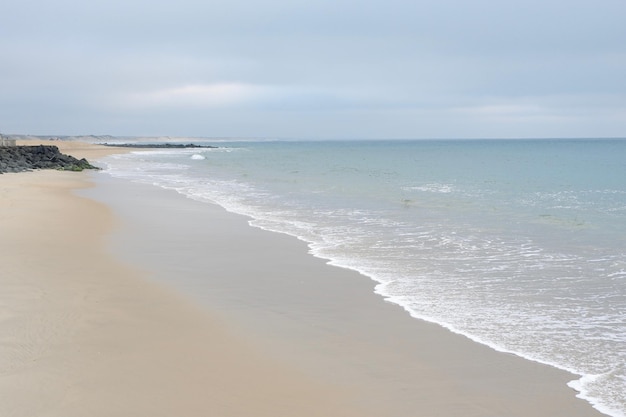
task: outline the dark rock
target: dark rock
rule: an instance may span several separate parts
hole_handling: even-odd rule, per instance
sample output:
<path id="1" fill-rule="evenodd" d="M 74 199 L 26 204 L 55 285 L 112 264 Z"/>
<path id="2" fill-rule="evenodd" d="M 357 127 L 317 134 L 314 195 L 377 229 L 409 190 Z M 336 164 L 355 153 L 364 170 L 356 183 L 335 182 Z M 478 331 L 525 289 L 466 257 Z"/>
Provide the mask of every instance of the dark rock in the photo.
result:
<path id="1" fill-rule="evenodd" d="M 62 154 L 56 146 L 37 145 L 39 146 L 22 146 L 0 147 L 0 173 L 29 171 L 36 169 L 53 169 L 60 170 L 81 171 L 84 169 L 100 169 L 90 164 L 86 159 L 78 159 L 66 154 Z"/>
<path id="2" fill-rule="evenodd" d="M 174 149 L 202 148 L 217 148 L 214 146 L 208 145 L 186 144 L 182 144 L 162 143 L 156 144 L 134 143 L 112 144 L 106 143 L 102 143 L 103 146 L 118 147 L 132 148 L 157 149 L 164 148 L 169 149 L 173 148 Z"/>

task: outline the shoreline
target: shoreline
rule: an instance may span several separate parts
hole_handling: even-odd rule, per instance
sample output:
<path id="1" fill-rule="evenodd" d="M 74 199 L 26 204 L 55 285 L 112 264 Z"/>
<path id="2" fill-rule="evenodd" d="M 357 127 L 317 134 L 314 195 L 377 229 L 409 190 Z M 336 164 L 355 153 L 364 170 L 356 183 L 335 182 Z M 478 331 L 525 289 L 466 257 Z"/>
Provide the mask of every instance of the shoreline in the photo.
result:
<path id="1" fill-rule="evenodd" d="M 141 293 L 102 286 L 113 297 L 128 297 L 127 303 L 143 300 L 150 305 L 156 300 L 154 292 L 193 311 L 189 316 L 179 316 L 177 324 L 219 321 L 220 338 L 235 346 L 239 343 L 248 348 L 246 355 L 254 356 L 254 364 L 266 364 L 271 373 L 282 370 L 288 375 L 286 387 L 315 387 L 296 402 L 297 415 L 308 415 L 298 408 L 312 407 L 311 402 L 322 400 L 328 406 L 309 415 L 368 415 L 367 410 L 373 415 L 518 416 L 601 416 L 589 404 L 575 397 L 575 391 L 565 386 L 575 375 L 512 355 L 500 353 L 435 325 L 412 318 L 399 306 L 386 302 L 374 292 L 374 282 L 356 272 L 327 265 L 325 261 L 309 254 L 306 244 L 292 237 L 265 231 L 249 226 L 246 218 L 229 213 L 219 207 L 187 199 L 175 192 L 113 179 L 102 173 L 64 173 L 79 181 L 68 183 L 59 200 L 81 200 L 88 207 L 100 207 L 109 218 L 97 233 L 100 242 L 94 259 L 112 258 L 110 262 L 137 269 L 129 280 L 143 289 Z M 206 369 L 192 369 L 195 373 L 178 375 L 178 382 L 186 386 L 196 378 L 203 379 Z M 157 306 L 142 326 L 156 326 L 152 319 L 173 313 L 173 309 Z M 153 354 L 156 361 L 181 353 L 178 346 L 168 346 Z M 35 182 L 38 187 L 44 179 L 54 184 L 66 180 L 55 173 L 42 172 Z M 160 336 L 176 334 L 176 326 L 157 329 Z M 74 142 L 76 154 L 90 151 Z M 112 149 L 100 150 L 90 145 L 91 150 L 105 155 Z M 234 409 L 224 409 L 222 415 L 236 415 Z M 124 368 L 110 369 L 111 379 Z M 90 398 L 97 395 L 86 389 L 80 392 Z M 159 391 L 152 387 L 143 394 L 149 396 Z M 271 385 L 285 387 L 273 380 L 259 385 Z M 138 379 L 156 375 L 154 369 L 149 375 L 136 374 Z M 70 190 L 77 190 L 82 197 L 71 197 Z M 256 408 L 246 415 L 264 415 Z M 94 188 L 84 188 L 86 181 L 96 183 Z M 122 345 L 115 354 L 127 355 Z M 101 315 L 98 319 L 106 324 L 109 316 Z M 170 375 L 175 369 L 163 369 L 164 375 Z M 267 378 L 262 374 L 253 374 L 251 378 Z M 188 340 L 201 341 L 188 333 Z M 215 366 L 214 361 L 207 360 L 206 366 Z M 145 341 L 134 341 L 145 348 Z M 93 351 L 101 345 L 89 345 Z M 130 332 L 123 337 L 134 339 Z"/>

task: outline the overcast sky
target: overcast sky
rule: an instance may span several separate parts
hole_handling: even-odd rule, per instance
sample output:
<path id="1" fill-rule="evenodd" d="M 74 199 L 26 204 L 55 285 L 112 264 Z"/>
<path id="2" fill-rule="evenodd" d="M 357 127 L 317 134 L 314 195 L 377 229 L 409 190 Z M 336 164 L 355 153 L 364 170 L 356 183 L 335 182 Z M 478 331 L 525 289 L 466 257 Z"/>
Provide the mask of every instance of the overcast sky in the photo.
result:
<path id="1" fill-rule="evenodd" d="M 532 137 L 626 137 L 626 0 L 182 0 L 1 0 L 0 5 L 0 133 L 55 135 L 100 134 L 144 136 L 323 138 L 505 138 Z"/>

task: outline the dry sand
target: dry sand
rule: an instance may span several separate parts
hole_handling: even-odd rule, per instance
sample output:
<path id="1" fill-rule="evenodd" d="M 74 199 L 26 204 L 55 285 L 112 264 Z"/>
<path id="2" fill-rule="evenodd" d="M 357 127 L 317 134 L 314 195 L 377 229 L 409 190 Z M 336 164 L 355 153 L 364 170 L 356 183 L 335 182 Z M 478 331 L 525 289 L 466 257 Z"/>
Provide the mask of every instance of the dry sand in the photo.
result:
<path id="1" fill-rule="evenodd" d="M 564 384 L 575 376 L 492 350 L 435 326 L 414 319 L 373 293 L 373 284 L 359 274 L 330 266 L 306 253 L 306 246 L 293 238 L 250 228 L 243 217 L 232 215 L 217 207 L 185 199 L 175 193 L 111 179 L 104 174 L 44 171 L 0 175 L 0 262 L 0 415 L 5 416 L 518 416 L 601 416 Z M 54 144 L 77 157 L 97 158 L 117 150 L 90 145 L 63 142 Z M 91 178 L 98 186 L 88 190 Z"/>

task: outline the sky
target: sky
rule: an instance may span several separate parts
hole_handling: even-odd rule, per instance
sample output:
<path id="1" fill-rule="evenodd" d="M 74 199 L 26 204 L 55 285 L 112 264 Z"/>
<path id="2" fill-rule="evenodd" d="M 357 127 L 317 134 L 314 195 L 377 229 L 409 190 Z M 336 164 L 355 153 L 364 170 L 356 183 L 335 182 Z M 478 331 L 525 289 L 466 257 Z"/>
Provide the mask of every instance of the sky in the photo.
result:
<path id="1" fill-rule="evenodd" d="M 0 134 L 287 138 L 324 139 L 626 137 L 626 0 L 234 0 L 1 0 L 0 11 Z"/>

